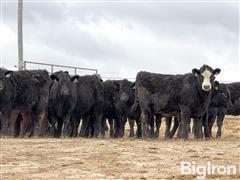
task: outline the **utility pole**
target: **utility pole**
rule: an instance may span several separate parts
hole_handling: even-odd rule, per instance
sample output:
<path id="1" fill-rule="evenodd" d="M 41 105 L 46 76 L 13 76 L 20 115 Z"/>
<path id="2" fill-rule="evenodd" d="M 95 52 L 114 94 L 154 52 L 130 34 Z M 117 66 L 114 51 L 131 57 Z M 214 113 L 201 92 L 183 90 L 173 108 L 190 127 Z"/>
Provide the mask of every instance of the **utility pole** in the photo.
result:
<path id="1" fill-rule="evenodd" d="M 23 70 L 24 69 L 23 58 L 23 31 L 22 27 L 23 21 L 23 0 L 18 0 L 18 68 L 19 70 Z"/>

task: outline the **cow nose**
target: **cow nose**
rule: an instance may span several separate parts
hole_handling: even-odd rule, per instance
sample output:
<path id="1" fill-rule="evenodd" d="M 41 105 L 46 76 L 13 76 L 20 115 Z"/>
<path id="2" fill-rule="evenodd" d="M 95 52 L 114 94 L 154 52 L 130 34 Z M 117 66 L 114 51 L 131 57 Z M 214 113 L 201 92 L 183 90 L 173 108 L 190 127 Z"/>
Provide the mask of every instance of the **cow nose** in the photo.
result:
<path id="1" fill-rule="evenodd" d="M 209 90 L 210 89 L 210 85 L 204 85 L 204 89 Z"/>

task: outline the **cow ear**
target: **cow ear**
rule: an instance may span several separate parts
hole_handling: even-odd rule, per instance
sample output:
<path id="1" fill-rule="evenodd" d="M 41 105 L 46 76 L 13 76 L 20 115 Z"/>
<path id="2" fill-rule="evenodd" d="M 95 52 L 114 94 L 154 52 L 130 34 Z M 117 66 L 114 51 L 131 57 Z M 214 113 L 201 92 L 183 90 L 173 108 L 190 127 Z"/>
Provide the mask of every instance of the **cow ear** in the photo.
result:
<path id="1" fill-rule="evenodd" d="M 75 84 L 78 80 L 79 78 L 79 75 L 74 75 L 76 76 L 71 77 L 71 82 L 72 80 Z"/>
<path id="2" fill-rule="evenodd" d="M 5 73 L 5 77 L 8 78 L 10 77 L 13 72 L 14 71 L 6 71 Z"/>
<path id="3" fill-rule="evenodd" d="M 193 70 L 192 68 L 192 74 L 195 76 L 199 76 L 200 75 L 200 71 L 198 69 L 194 68 Z"/>
<path id="4" fill-rule="evenodd" d="M 220 74 L 221 70 L 222 69 L 217 68 L 213 70 L 213 75 L 217 75 Z"/>
<path id="5" fill-rule="evenodd" d="M 50 78 L 53 80 L 59 81 L 59 79 L 55 74 L 51 74 L 53 75 L 50 75 Z"/>
<path id="6" fill-rule="evenodd" d="M 214 88 L 215 90 L 219 90 L 219 82 L 218 81 L 214 81 Z"/>

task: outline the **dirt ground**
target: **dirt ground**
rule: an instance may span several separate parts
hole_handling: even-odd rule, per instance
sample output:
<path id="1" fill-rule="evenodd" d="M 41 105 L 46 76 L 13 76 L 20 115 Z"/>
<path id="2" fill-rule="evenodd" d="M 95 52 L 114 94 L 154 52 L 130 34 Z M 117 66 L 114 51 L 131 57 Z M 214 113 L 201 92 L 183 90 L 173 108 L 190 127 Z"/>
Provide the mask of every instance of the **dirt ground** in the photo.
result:
<path id="1" fill-rule="evenodd" d="M 240 118 L 238 119 L 228 117 L 224 122 L 222 139 L 217 139 L 196 141 L 191 137 L 188 141 L 175 140 L 163 140 L 164 124 L 164 120 L 161 129 L 161 135 L 160 139 L 154 140 L 146 140 L 130 139 L 127 137 L 129 132 L 126 132 L 126 136 L 122 139 L 86 139 L 82 138 L 70 139 L 50 139 L 52 138 L 39 139 L 35 138 L 31 139 L 17 139 L 5 138 L 1 139 L 1 157 L 0 161 L 1 165 L 0 179 L 94 179 L 196 179 L 196 175 L 181 175 L 180 170 L 180 165 L 181 161 L 194 162 L 199 165 L 206 165 L 208 161 L 215 165 L 233 165 L 237 166 L 237 175 L 223 176 L 218 174 L 206 176 L 206 179 L 240 179 L 239 169 L 240 165 Z"/>

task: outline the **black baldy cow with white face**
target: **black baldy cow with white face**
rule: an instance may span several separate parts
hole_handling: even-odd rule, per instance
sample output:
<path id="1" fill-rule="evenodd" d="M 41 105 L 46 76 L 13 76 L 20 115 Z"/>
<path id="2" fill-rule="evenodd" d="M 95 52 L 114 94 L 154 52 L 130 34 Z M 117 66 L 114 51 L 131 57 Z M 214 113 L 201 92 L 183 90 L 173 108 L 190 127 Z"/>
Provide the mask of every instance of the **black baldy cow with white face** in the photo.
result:
<path id="1" fill-rule="evenodd" d="M 210 66 L 206 65 L 203 65 L 199 70 L 195 68 L 192 71 L 193 74 L 197 77 L 198 77 L 197 79 L 199 83 L 200 84 L 203 91 L 208 92 L 212 89 L 213 83 L 215 79 L 215 75 L 218 75 L 219 74 L 221 70 L 218 68 L 217 68 L 213 70 Z"/>
<path id="2" fill-rule="evenodd" d="M 156 113 L 164 113 L 181 112 L 181 120 L 178 133 L 178 138 L 188 138 L 188 127 L 191 118 L 197 119 L 198 125 L 196 138 L 202 138 L 202 127 L 201 120 L 209 105 L 211 96 L 211 90 L 213 86 L 214 76 L 220 73 L 220 69 L 212 69 L 210 66 L 204 65 L 199 69 L 193 69 L 192 73 L 188 73 L 179 75 L 171 75 L 154 73 L 146 72 L 142 71 L 138 73 L 136 79 L 135 102 L 134 104 L 138 103 L 141 109 L 141 113 L 142 127 L 143 137 L 149 137 L 150 134 L 149 127 L 150 118 Z"/>
<path id="3" fill-rule="evenodd" d="M 183 138 L 187 138 L 188 136 L 187 128 L 186 128 L 190 121 L 190 118 L 193 118 L 197 125 L 196 126 L 195 137 L 198 138 L 202 138 L 203 136 L 201 128 L 202 128 L 202 120 L 203 116 L 207 110 L 211 100 L 211 91 L 214 85 L 215 75 L 219 74 L 221 70 L 219 68 L 213 69 L 209 66 L 208 65 L 204 65 L 199 69 L 195 69 L 195 67 L 192 71 L 193 77 L 189 76 L 189 77 L 185 75 L 186 77 L 183 87 L 181 95 L 180 110 L 181 110 L 183 119 L 180 125 L 178 136 L 178 137 Z M 209 132 L 208 127 L 207 125 L 204 131 Z M 209 136 L 208 132 L 207 134 L 206 132 L 207 136 Z"/>

